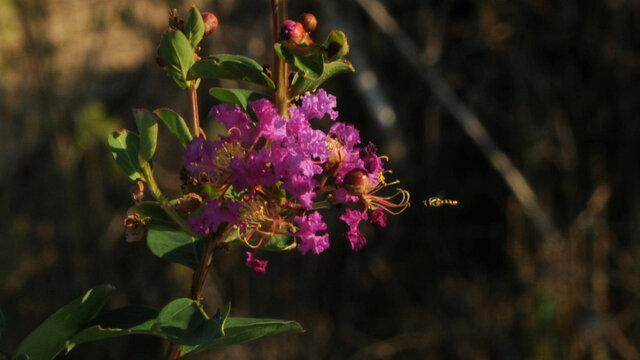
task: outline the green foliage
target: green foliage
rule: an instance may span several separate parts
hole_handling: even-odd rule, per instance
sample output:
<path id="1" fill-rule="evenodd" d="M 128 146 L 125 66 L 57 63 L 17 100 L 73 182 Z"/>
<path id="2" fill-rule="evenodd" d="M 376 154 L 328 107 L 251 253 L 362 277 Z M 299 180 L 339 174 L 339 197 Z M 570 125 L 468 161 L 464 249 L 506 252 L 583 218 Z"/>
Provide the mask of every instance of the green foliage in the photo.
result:
<path id="1" fill-rule="evenodd" d="M 199 263 L 203 245 L 202 239 L 198 239 L 194 238 L 182 231 L 170 226 L 149 223 L 147 226 L 147 244 L 152 253 L 161 258 L 171 262 L 177 263 L 196 269 Z"/>
<path id="2" fill-rule="evenodd" d="M 224 324 L 225 336 L 217 338 L 209 342 L 199 345 L 191 347 L 183 347 L 183 354 L 185 354 L 185 358 L 189 358 L 197 353 L 208 349 L 212 349 L 235 345 L 245 344 L 249 343 L 273 336 L 288 333 L 296 333 L 305 332 L 300 324 L 294 321 L 288 321 L 272 319 L 240 318 L 228 317 Z"/>
<path id="3" fill-rule="evenodd" d="M 161 119 L 167 127 L 171 133 L 175 135 L 183 146 L 186 147 L 186 144 L 192 140 L 193 138 L 185 121 L 179 114 L 172 110 L 167 108 L 161 108 L 153 111 L 153 113 Z"/>
<path id="4" fill-rule="evenodd" d="M 295 75 L 290 88 L 289 95 L 292 98 L 310 91 L 312 92 L 318 89 L 325 81 L 334 76 L 343 73 L 354 72 L 355 70 L 349 61 L 343 59 L 332 61 L 332 62 L 325 63 L 322 74 L 317 78 L 307 78 L 304 74 L 299 72 Z"/>
<path id="5" fill-rule="evenodd" d="M 324 63 L 322 53 L 318 47 L 312 46 L 305 50 L 299 49 L 280 43 L 275 43 L 274 48 L 276 53 L 281 60 L 293 65 L 304 74 L 304 76 L 310 79 L 316 79 L 320 77 L 323 71 Z"/>
<path id="6" fill-rule="evenodd" d="M 142 179 L 142 170 L 140 166 L 138 158 L 139 148 L 139 136 L 124 129 L 123 130 L 114 132 L 109 136 L 108 141 L 110 147 L 114 158 L 120 167 L 131 180 Z"/>
<path id="7" fill-rule="evenodd" d="M 261 249 L 267 251 L 286 251 L 295 249 L 297 247 L 297 243 L 295 242 L 295 238 L 291 236 L 281 235 L 275 235 L 270 238 L 269 242 L 260 247 Z"/>
<path id="8" fill-rule="evenodd" d="M 188 83 L 187 74 L 189 70 L 195 62 L 195 55 L 189 39 L 180 31 L 169 31 L 163 35 L 160 45 L 160 59 L 166 67 L 168 75 L 173 79 L 180 88 L 185 89 L 188 87 Z"/>
<path id="9" fill-rule="evenodd" d="M 264 72 L 262 67 L 252 59 L 243 56 L 235 55 L 225 55 L 217 55 L 209 56 L 196 63 L 189 71 L 189 79 L 212 78 L 238 80 L 248 82 L 267 87 L 272 90 L 276 90 L 273 82 Z"/>
<path id="10" fill-rule="evenodd" d="M 159 312 L 155 309 L 142 305 L 131 305 L 125 307 L 109 311 L 97 317 L 87 325 L 87 327 L 75 334 L 71 339 L 66 342 L 65 347 L 67 352 L 71 351 L 75 346 L 83 343 L 125 335 L 134 334 L 160 335 L 154 332 L 153 327 Z"/>
<path id="11" fill-rule="evenodd" d="M 150 219 L 146 222 L 148 226 L 156 224 L 159 225 L 163 225 L 172 226 L 177 229 L 176 225 L 172 218 L 166 213 L 158 201 L 143 201 L 136 206 L 136 211 L 142 218 L 149 217 Z"/>
<path id="12" fill-rule="evenodd" d="M 309 91 L 315 91 L 327 80 L 332 77 L 341 73 L 354 72 L 355 70 L 350 62 L 344 59 L 349 50 L 347 39 L 343 32 L 339 31 L 332 31 L 329 35 L 323 46 L 312 45 L 307 47 L 297 47 L 279 43 L 274 45 L 275 52 L 281 59 L 295 67 L 298 71 L 295 75 L 291 83 L 288 96 L 292 99 Z"/>
<path id="13" fill-rule="evenodd" d="M 257 100 L 261 98 L 268 98 L 268 96 L 266 95 L 248 90 L 240 89 L 212 88 L 209 91 L 211 96 L 220 101 L 232 105 L 240 105 L 242 109 L 246 112 L 248 108 L 248 102 Z"/>
<path id="14" fill-rule="evenodd" d="M 184 31 L 186 36 L 189 40 L 193 49 L 199 44 L 203 37 L 205 29 L 204 23 L 200 12 L 194 5 L 190 10 L 184 27 Z"/>
<path id="15" fill-rule="evenodd" d="M 144 109 L 134 109 L 133 112 L 135 120 L 139 133 L 140 140 L 139 141 L 139 155 L 141 160 L 147 162 L 151 160 L 155 152 L 157 144 L 157 140 L 158 128 L 156 120 L 152 113 Z"/>
<path id="16" fill-rule="evenodd" d="M 163 308 L 158 315 L 157 320 L 157 328 L 160 334 L 166 339 L 175 343 L 189 345 L 198 345 L 212 340 L 223 335 L 223 324 L 229 312 L 229 306 L 223 313 L 219 312 L 213 317 L 209 318 L 202 308 L 201 304 L 193 300 L 186 298 L 181 298 L 173 301 Z"/>
<path id="17" fill-rule="evenodd" d="M 201 351 L 234 345 L 245 344 L 275 335 L 304 331 L 297 322 L 271 319 L 237 318 L 229 317 L 230 305 L 210 318 L 205 312 L 199 302 L 186 298 L 180 298 L 172 301 L 159 311 L 149 307 L 140 305 L 128 306 L 106 312 L 88 323 L 84 328 L 78 331 L 64 344 L 64 348 L 68 351 L 83 343 L 126 335 L 139 334 L 158 336 L 178 344 L 183 344 L 182 353 L 187 358 Z"/>
<path id="18" fill-rule="evenodd" d="M 348 46 L 346 35 L 341 31 L 333 30 L 329 35 L 327 39 L 324 44 L 324 48 L 326 52 L 326 56 L 327 60 L 332 61 L 336 60 L 341 59 L 348 54 L 349 50 L 349 44 Z"/>
<path id="19" fill-rule="evenodd" d="M 48 360 L 52 359 L 65 348 L 66 341 L 83 328 L 84 324 L 93 319 L 104 305 L 108 298 L 115 288 L 110 285 L 102 285 L 90 290 L 83 296 L 75 300 L 62 308 L 46 320 L 23 340 L 16 350 L 16 354 L 26 354 L 30 360 Z"/>

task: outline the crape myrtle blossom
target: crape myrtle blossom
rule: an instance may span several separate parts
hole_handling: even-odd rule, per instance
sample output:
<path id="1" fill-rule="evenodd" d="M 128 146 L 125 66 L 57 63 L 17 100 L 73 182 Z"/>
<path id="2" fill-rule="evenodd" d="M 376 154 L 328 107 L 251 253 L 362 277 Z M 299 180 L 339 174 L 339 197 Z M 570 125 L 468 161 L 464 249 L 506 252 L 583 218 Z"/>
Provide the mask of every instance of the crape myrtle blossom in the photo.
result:
<path id="1" fill-rule="evenodd" d="M 233 231 L 236 239 L 254 250 L 248 253 L 247 264 L 257 276 L 265 272 L 267 262 L 256 258 L 255 251 L 269 243 L 273 236 L 294 236 L 297 240 L 297 249 L 304 254 L 311 252 L 317 255 L 329 247 L 329 235 L 323 232 L 328 228 L 317 209 L 328 208 L 341 203 L 347 203 L 346 211 L 340 217 L 349 227 L 346 237 L 355 251 L 363 247 L 367 241 L 358 228 L 360 221 L 369 219 L 377 228 L 386 226 L 386 213 L 397 214 L 409 206 L 409 193 L 398 188 L 393 196 L 384 197 L 376 195 L 378 191 L 397 182 L 386 183 L 383 175 L 386 171 L 373 143 L 362 146 L 358 130 L 352 125 L 337 121 L 336 98 L 320 88 L 316 93 L 303 96 L 298 104 L 289 108 L 289 118 L 279 115 L 273 103 L 264 98 L 249 103 L 256 122 L 237 105 L 222 104 L 213 107 L 209 115 L 227 127 L 227 133 L 215 140 L 195 139 L 188 144 L 183 159 L 186 171 L 199 182 L 199 190 L 206 200 L 200 211 L 187 220 L 195 232 L 206 235 L 218 231 L 221 224 L 226 223 L 228 231 Z M 312 127 L 309 120 L 327 118 L 334 122 L 327 133 Z"/>

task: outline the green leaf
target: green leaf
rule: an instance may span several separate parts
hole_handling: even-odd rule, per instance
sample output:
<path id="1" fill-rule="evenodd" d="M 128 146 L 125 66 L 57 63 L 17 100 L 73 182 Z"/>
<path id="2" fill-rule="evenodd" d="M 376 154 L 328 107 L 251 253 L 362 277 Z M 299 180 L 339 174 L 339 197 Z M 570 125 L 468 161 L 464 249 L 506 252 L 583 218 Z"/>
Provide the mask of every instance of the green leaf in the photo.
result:
<path id="1" fill-rule="evenodd" d="M 12 360 L 28 360 L 31 358 L 28 355 L 24 354 L 17 354 L 12 357 Z"/>
<path id="2" fill-rule="evenodd" d="M 66 351 L 69 352 L 76 346 L 83 343 L 115 337 L 132 334 L 160 335 L 154 328 L 158 314 L 158 310 L 142 305 L 132 305 L 109 311 L 99 316 L 90 323 L 87 327 L 76 334 L 66 343 Z"/>
<path id="3" fill-rule="evenodd" d="M 265 86 L 272 90 L 275 90 L 275 85 L 271 79 L 265 74 L 262 67 L 256 62 L 249 58 L 237 55 L 228 55 L 216 55 L 207 57 L 196 63 L 189 71 L 189 79 L 210 78 L 239 80 Z"/>
<path id="4" fill-rule="evenodd" d="M 296 333 L 305 332 L 300 324 L 294 321 L 290 321 L 271 319 L 241 318 L 233 317 L 228 317 L 224 324 L 225 336 L 217 338 L 209 342 L 200 345 L 189 347 L 183 347 L 183 353 L 188 358 L 201 351 L 211 349 L 234 345 L 245 344 L 273 336 L 288 333 Z"/>
<path id="5" fill-rule="evenodd" d="M 187 74 L 189 70 L 195 62 L 193 49 L 189 40 L 181 31 L 169 31 L 163 35 L 160 45 L 160 58 L 167 68 L 168 75 L 172 78 L 180 88 L 185 89 L 188 87 L 187 78 Z"/>
<path id="6" fill-rule="evenodd" d="M 199 303 L 191 299 L 185 298 L 181 298 L 171 302 L 162 309 L 157 318 L 157 329 L 161 335 L 171 342 L 188 345 L 196 345 L 211 341 L 215 338 L 222 336 L 223 332 L 222 327 L 224 320 L 219 315 L 209 319 Z"/>
<path id="7" fill-rule="evenodd" d="M 114 132 L 109 136 L 108 141 L 110 147 L 114 158 L 120 167 L 131 180 L 142 179 L 142 171 L 138 160 L 139 146 L 139 136 L 124 129 L 123 130 Z"/>
<path id="8" fill-rule="evenodd" d="M 16 354 L 25 354 L 32 360 L 48 360 L 52 359 L 64 349 L 66 341 L 83 328 L 84 324 L 93 319 L 106 302 L 108 298 L 115 288 L 110 285 L 102 285 L 90 290 L 81 297 L 75 300 L 62 308 L 46 320 L 23 340 L 16 350 Z"/>
<path id="9" fill-rule="evenodd" d="M 276 52 L 280 59 L 295 66 L 299 70 L 304 73 L 304 76 L 311 79 L 315 79 L 321 76 L 324 65 L 322 53 L 318 47 L 313 46 L 308 50 L 303 51 L 295 49 L 281 43 L 277 43 L 273 45 Z"/>
<path id="10" fill-rule="evenodd" d="M 344 59 L 333 61 L 334 62 L 325 63 L 322 75 L 317 78 L 309 78 L 301 73 L 295 75 L 291 85 L 289 97 L 293 98 L 309 91 L 313 92 L 318 89 L 325 81 L 334 76 L 343 73 L 354 72 L 355 70 L 350 62 Z"/>
<path id="11" fill-rule="evenodd" d="M 204 23 L 200 12 L 194 5 L 190 10 L 185 24 L 184 29 L 186 36 L 190 40 L 191 47 L 195 49 L 202 39 L 204 34 Z"/>
<path id="12" fill-rule="evenodd" d="M 133 109 L 133 113 L 140 137 L 139 145 L 139 155 L 142 160 L 146 162 L 151 160 L 155 152 L 157 144 L 157 140 L 158 128 L 156 120 L 152 113 L 145 109 Z"/>
<path id="13" fill-rule="evenodd" d="M 268 98 L 268 96 L 266 95 L 248 90 L 240 89 L 214 88 L 211 88 L 209 92 L 211 96 L 220 101 L 232 105 L 240 105 L 242 109 L 246 112 L 248 108 L 248 102 L 257 100 L 263 98 Z"/>
<path id="14" fill-rule="evenodd" d="M 155 201 L 143 201 L 136 206 L 136 210 L 142 218 L 147 217 L 152 219 L 146 222 L 150 226 L 155 224 L 159 225 L 163 225 L 172 226 L 176 229 L 178 229 L 173 220 L 163 209 L 159 202 Z"/>
<path id="15" fill-rule="evenodd" d="M 324 46 L 328 60 L 332 61 L 335 60 L 340 59 L 347 55 L 349 51 L 349 44 L 348 46 L 346 35 L 341 31 L 333 30 L 329 35 L 327 39 L 324 44 Z"/>
<path id="16" fill-rule="evenodd" d="M 154 110 L 154 114 L 160 118 L 164 123 L 167 127 L 171 133 L 175 135 L 183 146 L 186 147 L 186 144 L 192 140 L 193 138 L 185 121 L 181 116 L 174 111 L 170 109 L 164 108 Z"/>
<path id="17" fill-rule="evenodd" d="M 197 239 L 190 236 L 184 232 L 173 227 L 163 225 L 159 225 L 151 223 L 147 227 L 147 244 L 152 253 L 161 258 L 171 262 L 177 263 L 196 269 L 199 263 L 203 245 L 202 239 Z"/>
<path id="18" fill-rule="evenodd" d="M 294 237 L 290 236 L 282 235 L 275 235 L 270 238 L 269 242 L 260 246 L 260 250 L 273 251 L 286 251 L 295 249 L 297 246 L 297 244 Z"/>

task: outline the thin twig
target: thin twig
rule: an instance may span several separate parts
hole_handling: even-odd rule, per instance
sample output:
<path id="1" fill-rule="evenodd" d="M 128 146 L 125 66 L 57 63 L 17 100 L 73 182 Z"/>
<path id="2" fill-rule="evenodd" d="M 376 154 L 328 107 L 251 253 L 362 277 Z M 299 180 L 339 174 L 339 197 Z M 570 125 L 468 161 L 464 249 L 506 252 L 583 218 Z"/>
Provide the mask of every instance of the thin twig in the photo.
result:
<path id="1" fill-rule="evenodd" d="M 545 240 L 555 242 L 562 238 L 561 233 L 548 217 L 539 202 L 536 195 L 520 171 L 516 168 L 508 157 L 495 143 L 476 115 L 461 100 L 446 83 L 439 73 L 400 27 L 395 20 L 380 3 L 375 0 L 355 0 L 385 34 L 392 39 L 394 44 L 407 61 L 428 85 L 437 98 L 450 113 L 503 178 L 534 224 Z"/>

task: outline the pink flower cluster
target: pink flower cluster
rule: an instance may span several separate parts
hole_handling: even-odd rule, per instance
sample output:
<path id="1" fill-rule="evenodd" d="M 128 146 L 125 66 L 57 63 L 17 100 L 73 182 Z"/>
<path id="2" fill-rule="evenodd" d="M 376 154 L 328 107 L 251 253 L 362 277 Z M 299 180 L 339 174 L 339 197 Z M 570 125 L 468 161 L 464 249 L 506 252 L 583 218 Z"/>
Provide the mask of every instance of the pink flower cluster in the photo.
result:
<path id="1" fill-rule="evenodd" d="M 345 234 L 354 250 L 360 249 L 367 241 L 357 228 L 362 219 L 380 227 L 386 226 L 386 215 L 383 210 L 393 213 L 392 208 L 406 208 L 408 204 L 408 192 L 399 204 L 390 203 L 387 199 L 373 195 L 376 191 L 385 186 L 382 163 L 373 144 L 361 147 L 359 133 L 352 125 L 337 121 L 336 98 L 321 89 L 315 93 L 302 97 L 298 106 L 289 107 L 289 118 L 279 115 L 272 102 L 266 99 L 249 102 L 251 116 L 244 112 L 240 106 L 216 105 L 209 114 L 223 124 L 229 132 L 215 141 L 198 138 L 189 143 L 183 157 L 185 168 L 200 184 L 200 191 L 207 200 L 200 213 L 188 219 L 189 224 L 196 233 L 207 234 L 218 231 L 222 223 L 228 224 L 225 231 L 232 231 L 241 242 L 255 250 L 267 244 L 276 235 L 294 236 L 299 240 L 297 246 L 301 253 L 320 253 L 329 247 L 329 235 L 323 232 L 328 228 L 317 209 L 328 208 L 340 203 L 349 203 L 360 211 L 347 208 L 341 218 L 351 229 Z M 263 274 L 267 263 L 258 259 L 250 251 L 247 264 L 257 274 Z M 327 133 L 312 127 L 309 120 L 326 118 L 335 121 Z M 362 179 L 353 184 L 352 175 L 355 171 Z M 370 218 L 366 210 L 372 210 Z"/>

